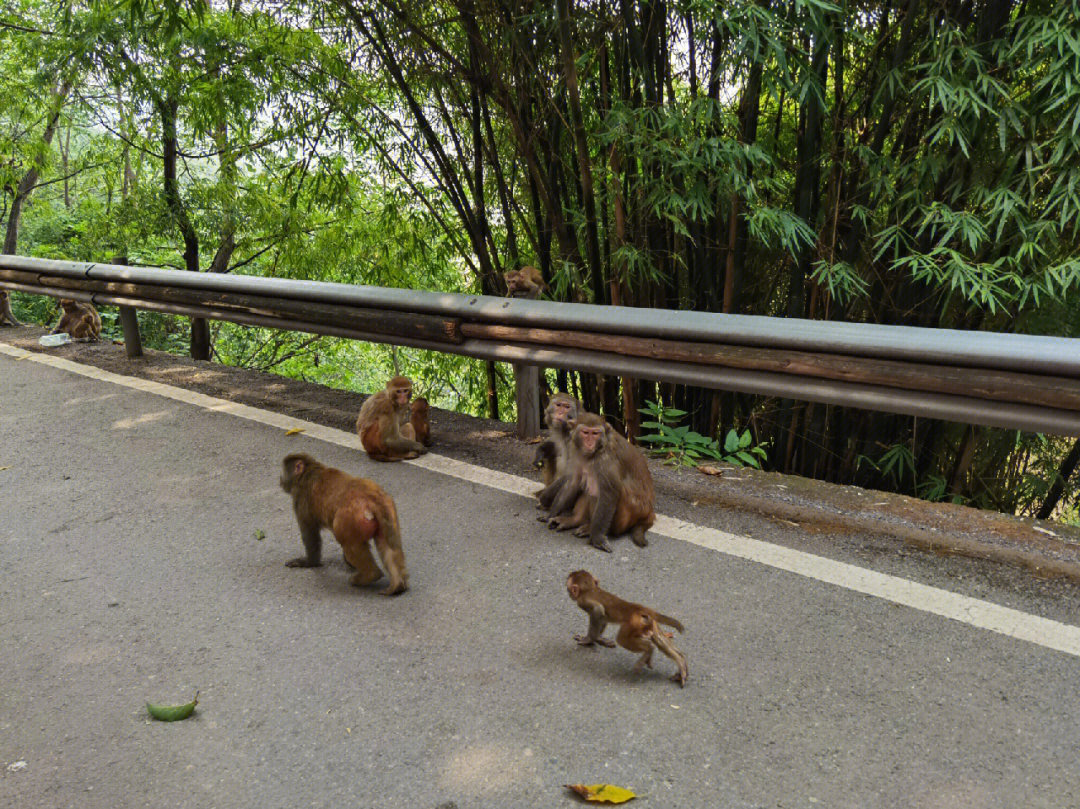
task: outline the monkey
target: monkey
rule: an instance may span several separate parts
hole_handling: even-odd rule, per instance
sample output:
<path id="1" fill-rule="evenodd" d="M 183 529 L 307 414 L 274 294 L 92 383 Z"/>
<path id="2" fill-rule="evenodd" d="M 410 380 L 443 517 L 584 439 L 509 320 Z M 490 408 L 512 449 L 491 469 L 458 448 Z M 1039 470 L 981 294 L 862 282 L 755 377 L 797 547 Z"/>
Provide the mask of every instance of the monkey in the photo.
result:
<path id="1" fill-rule="evenodd" d="M 418 397 L 412 401 L 410 424 L 413 430 L 415 439 L 425 446 L 430 446 L 431 442 L 429 419 L 429 404 L 425 397 Z"/>
<path id="2" fill-rule="evenodd" d="M 403 376 L 394 376 L 387 384 L 384 390 L 373 395 L 364 402 L 357 419 L 356 430 L 360 436 L 362 445 L 372 459 L 379 461 L 392 461 L 416 457 L 427 452 L 425 446 L 416 439 L 416 433 L 410 421 L 411 416 L 410 403 L 412 392 L 412 381 Z"/>
<path id="3" fill-rule="evenodd" d="M 612 552 L 604 534 L 616 536 L 629 532 L 634 543 L 640 547 L 647 547 L 646 531 L 655 522 L 653 481 L 643 454 L 596 414 L 584 413 L 574 424 L 571 435 L 569 470 L 555 496 L 548 514 L 548 527 L 560 530 L 576 528 L 575 535 L 588 536 L 591 546 L 607 552 Z M 568 516 L 564 514 L 572 505 L 574 511 Z"/>
<path id="4" fill-rule="evenodd" d="M 10 302 L 10 293 L 6 290 L 0 289 L 0 327 L 6 327 L 21 326 L 25 325 L 13 315 Z"/>
<path id="5" fill-rule="evenodd" d="M 566 393 L 555 393 L 549 400 L 544 412 L 544 421 L 549 430 L 548 438 L 538 446 L 533 465 L 540 469 L 545 487 L 550 486 L 555 479 L 565 474 L 570 438 L 571 423 L 577 419 L 582 409 L 580 402 Z M 541 498 L 541 505 L 549 508 L 554 492 L 545 498 Z"/>
<path id="6" fill-rule="evenodd" d="M 93 305 L 62 298 L 58 300 L 63 312 L 58 323 L 50 334 L 57 334 L 63 332 L 68 333 L 73 341 L 90 342 L 98 340 L 101 332 L 101 319 Z"/>
<path id="7" fill-rule="evenodd" d="M 596 644 L 611 648 L 618 644 L 629 650 L 643 654 L 633 669 L 638 672 L 643 666 L 650 666 L 653 644 L 675 662 L 679 670 L 671 679 L 684 686 L 688 673 L 685 656 L 675 648 L 659 628 L 659 624 L 669 625 L 682 633 L 684 626 L 677 620 L 637 603 L 628 602 L 601 588 L 597 579 L 588 571 L 578 570 L 569 574 L 566 584 L 568 594 L 589 617 L 588 632 L 584 635 L 575 635 L 575 641 L 581 645 L 590 646 Z M 609 622 L 621 625 L 614 642 L 601 637 Z"/>
<path id="8" fill-rule="evenodd" d="M 293 453 L 284 458 L 280 486 L 291 496 L 306 555 L 288 561 L 287 567 L 317 567 L 321 565 L 321 528 L 330 529 L 342 547 L 346 562 L 357 571 L 350 579 L 351 586 L 371 584 L 383 576 L 373 557 L 369 540 L 373 540 L 390 580 L 389 584 L 381 593 L 388 596 L 407 591 L 409 577 L 402 548 L 398 516 L 393 499 L 373 481 L 352 476 L 340 470 L 326 466 L 305 453 Z"/>
<path id="9" fill-rule="evenodd" d="M 534 299 L 548 288 L 539 270 L 532 266 L 522 266 L 519 270 L 511 270 L 504 273 L 504 277 L 507 287 L 507 297 Z"/>

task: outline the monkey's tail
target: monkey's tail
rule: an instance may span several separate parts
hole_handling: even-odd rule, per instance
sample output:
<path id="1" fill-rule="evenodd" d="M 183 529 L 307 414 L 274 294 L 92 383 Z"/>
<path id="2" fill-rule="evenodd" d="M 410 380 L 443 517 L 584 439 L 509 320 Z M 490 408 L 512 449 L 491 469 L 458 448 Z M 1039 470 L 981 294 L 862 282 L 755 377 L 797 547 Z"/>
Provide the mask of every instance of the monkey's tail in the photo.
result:
<path id="1" fill-rule="evenodd" d="M 401 536 L 398 517 L 394 502 L 387 496 L 378 509 L 377 513 L 380 529 L 390 544 L 399 549 L 401 548 Z"/>
<path id="2" fill-rule="evenodd" d="M 684 632 L 684 627 L 679 621 L 666 615 L 660 613 L 656 613 L 656 622 L 667 625 L 672 627 L 681 633 Z"/>

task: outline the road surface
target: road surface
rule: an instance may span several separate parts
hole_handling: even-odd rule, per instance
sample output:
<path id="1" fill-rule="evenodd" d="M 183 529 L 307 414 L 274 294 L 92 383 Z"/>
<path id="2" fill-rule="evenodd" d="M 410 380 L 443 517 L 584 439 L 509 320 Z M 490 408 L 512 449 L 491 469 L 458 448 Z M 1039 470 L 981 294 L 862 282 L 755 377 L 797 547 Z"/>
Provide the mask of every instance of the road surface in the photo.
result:
<path id="1" fill-rule="evenodd" d="M 166 387 L 0 347 L 0 805 L 30 809 L 145 807 L 555 807 L 579 805 L 564 783 L 612 783 L 632 789 L 650 807 L 891 807 L 1080 807 L 1080 629 L 1030 613 L 1061 614 L 1062 604 L 1024 612 L 790 549 L 662 517 L 646 550 L 620 539 L 609 556 L 535 522 L 530 482 L 429 455 L 416 464 L 374 464 L 357 450 L 354 436 Z M 301 547 L 288 499 L 277 484 L 281 457 L 294 450 L 380 482 L 397 501 L 413 589 L 397 599 L 353 587 L 334 541 L 327 536 L 322 569 L 286 569 Z M 654 671 L 635 675 L 626 650 L 577 648 L 571 638 L 586 622 L 563 588 L 567 572 L 585 567 L 615 592 L 679 618 L 688 630 L 675 641 L 689 658 L 690 680 L 684 690 L 667 680 L 674 666 L 660 655 Z M 198 688 L 201 702 L 193 719 L 171 725 L 148 720 L 144 702 L 186 702 Z"/>

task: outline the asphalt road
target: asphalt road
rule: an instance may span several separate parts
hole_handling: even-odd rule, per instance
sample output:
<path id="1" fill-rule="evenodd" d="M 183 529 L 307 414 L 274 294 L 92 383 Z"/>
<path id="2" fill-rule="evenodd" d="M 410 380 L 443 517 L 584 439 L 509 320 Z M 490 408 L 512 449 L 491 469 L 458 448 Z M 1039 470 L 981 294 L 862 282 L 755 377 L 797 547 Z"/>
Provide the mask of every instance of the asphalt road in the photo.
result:
<path id="1" fill-rule="evenodd" d="M 0 354 L 0 805 L 29 809 L 148 807 L 556 807 L 577 805 L 564 783 L 614 783 L 634 790 L 649 807 L 702 807 L 1080 807 L 1078 655 L 935 614 L 918 603 L 930 590 L 902 603 L 655 533 L 647 550 L 622 540 L 608 556 L 537 524 L 530 500 L 507 490 L 405 464 L 374 464 L 351 446 L 239 417 L 227 407 L 211 409 Z M 282 456 L 298 449 L 383 485 L 397 501 L 413 589 L 394 600 L 348 586 L 348 573 L 331 537 L 326 539 L 327 566 L 307 571 L 283 566 L 301 547 L 288 499 L 276 483 Z M 623 650 L 577 648 L 571 638 L 586 622 L 562 587 L 569 570 L 590 568 L 609 589 L 678 617 L 688 629 L 676 642 L 689 658 L 690 680 L 684 690 L 667 680 L 673 664 L 659 656 L 653 672 L 631 673 L 634 656 Z M 198 688 L 201 700 L 194 718 L 174 725 L 149 721 L 144 702 L 186 702 Z"/>

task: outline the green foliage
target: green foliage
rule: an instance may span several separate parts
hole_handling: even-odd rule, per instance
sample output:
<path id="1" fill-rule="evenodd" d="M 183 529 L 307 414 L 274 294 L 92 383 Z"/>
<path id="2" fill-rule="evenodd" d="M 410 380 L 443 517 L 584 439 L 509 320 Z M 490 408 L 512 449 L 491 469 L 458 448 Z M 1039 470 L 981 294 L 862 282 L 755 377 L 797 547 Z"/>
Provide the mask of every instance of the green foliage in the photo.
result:
<path id="1" fill-rule="evenodd" d="M 666 463 L 682 466 L 696 466 L 703 460 L 717 460 L 737 466 L 760 468 L 762 461 L 768 458 L 766 446 L 754 443 L 752 435 L 748 429 L 739 434 L 734 428 L 728 431 L 722 448 L 717 441 L 701 434 L 679 423 L 688 412 L 652 401 L 639 411 L 654 420 L 641 422 L 641 428 L 656 430 L 658 432 L 640 435 L 639 440 L 654 445 L 650 450 L 653 454 L 664 456 Z"/>

